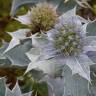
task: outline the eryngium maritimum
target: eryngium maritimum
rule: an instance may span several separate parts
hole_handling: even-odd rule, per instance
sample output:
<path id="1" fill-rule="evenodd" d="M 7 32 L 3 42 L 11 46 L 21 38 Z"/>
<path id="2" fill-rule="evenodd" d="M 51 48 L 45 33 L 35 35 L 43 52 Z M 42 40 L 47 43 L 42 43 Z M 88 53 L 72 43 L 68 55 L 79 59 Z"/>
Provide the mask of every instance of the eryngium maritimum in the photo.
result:
<path id="1" fill-rule="evenodd" d="M 33 33 L 38 33 L 36 32 L 45 31 L 43 32 L 50 30 L 55 24 L 57 20 L 57 16 L 58 18 L 55 8 L 53 6 L 45 2 L 44 3 L 40 3 L 35 6 L 33 6 L 29 12 L 25 15 L 24 16 L 20 16 L 16 19 L 18 20 L 24 24 L 28 25 L 31 29 Z"/>
<path id="2" fill-rule="evenodd" d="M 84 19 L 82 19 L 76 15 L 75 8 L 71 10 L 64 14 L 58 18 L 58 24 L 55 25 L 54 28 L 46 32 L 47 34 L 47 36 L 43 33 L 41 37 L 35 36 L 34 35 L 32 39 L 34 46 L 35 47 L 31 49 L 27 54 L 27 55 L 30 59 L 32 61 L 29 65 L 26 72 L 30 71 L 31 69 L 38 68 L 42 70 L 50 75 L 55 75 L 53 74 L 58 73 L 63 70 L 65 63 L 71 69 L 73 74 L 79 73 L 78 74 L 81 76 L 85 78 L 90 81 L 90 65 L 92 65 L 94 64 L 92 60 L 87 56 L 87 52 L 92 51 L 96 51 L 95 47 L 93 44 L 93 43 L 96 39 L 96 36 L 87 36 L 86 28 L 88 24 L 88 22 L 82 21 Z"/>

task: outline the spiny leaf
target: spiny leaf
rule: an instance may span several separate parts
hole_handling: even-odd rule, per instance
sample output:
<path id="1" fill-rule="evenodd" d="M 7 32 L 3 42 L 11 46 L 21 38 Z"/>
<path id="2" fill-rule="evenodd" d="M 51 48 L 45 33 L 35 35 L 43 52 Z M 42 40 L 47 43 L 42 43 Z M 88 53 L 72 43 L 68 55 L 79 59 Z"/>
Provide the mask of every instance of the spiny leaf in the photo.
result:
<path id="1" fill-rule="evenodd" d="M 19 8 L 23 5 L 29 5 L 27 4 L 32 5 L 33 5 L 43 0 L 13 0 L 11 11 L 11 15 L 13 16 L 17 13 L 16 12 L 18 9 Z"/>
<path id="2" fill-rule="evenodd" d="M 4 42 L 2 47 L 0 49 L 0 67 L 4 68 L 10 66 L 11 65 L 11 61 L 3 55 L 3 53 L 8 46 L 8 43 Z"/>
<path id="3" fill-rule="evenodd" d="M 63 96 L 87 96 L 87 95 L 89 92 L 88 85 L 88 81 L 80 76 L 76 74 L 76 75 L 73 76 L 71 70 L 66 66 L 65 65 L 63 72 L 65 73 L 61 74 L 64 76 L 63 81 L 64 79 L 63 83 L 64 81 L 64 92 Z"/>
<path id="4" fill-rule="evenodd" d="M 60 15 L 61 14 L 68 11 L 68 10 L 72 9 L 77 5 L 75 1 L 76 0 L 69 0 L 68 2 L 64 3 L 64 0 L 62 0 L 57 9 L 57 11 Z"/>
<path id="5" fill-rule="evenodd" d="M 30 61 L 25 54 L 28 50 L 30 50 L 31 47 L 32 49 L 32 41 L 29 39 L 27 39 L 21 42 L 21 43 L 10 50 L 4 54 L 8 59 L 9 57 L 9 59 L 12 63 L 13 65 L 24 66 L 28 65 Z"/>
<path id="6" fill-rule="evenodd" d="M 26 94 L 22 94 L 20 88 L 18 84 L 18 81 L 12 90 L 11 90 L 7 87 L 6 86 L 6 91 L 5 96 L 26 96 Z M 30 91 L 28 94 L 27 92 L 27 96 L 31 96 L 32 92 L 30 95 Z"/>
<path id="7" fill-rule="evenodd" d="M 0 96 L 5 96 L 5 79 L 4 78 L 0 78 Z"/>
<path id="8" fill-rule="evenodd" d="M 87 25 L 87 30 L 86 28 L 87 34 L 92 36 L 96 35 L 96 20 L 91 22 Z"/>
<path id="9" fill-rule="evenodd" d="M 26 35 L 28 31 L 29 32 L 31 30 L 28 29 L 20 29 L 12 33 L 8 33 L 12 36 L 12 39 L 9 44 L 8 48 L 6 49 L 4 53 L 8 52 L 10 50 L 15 47 L 15 46 L 20 44 L 21 43 L 20 40 L 22 41 L 23 39 L 27 39 Z"/>

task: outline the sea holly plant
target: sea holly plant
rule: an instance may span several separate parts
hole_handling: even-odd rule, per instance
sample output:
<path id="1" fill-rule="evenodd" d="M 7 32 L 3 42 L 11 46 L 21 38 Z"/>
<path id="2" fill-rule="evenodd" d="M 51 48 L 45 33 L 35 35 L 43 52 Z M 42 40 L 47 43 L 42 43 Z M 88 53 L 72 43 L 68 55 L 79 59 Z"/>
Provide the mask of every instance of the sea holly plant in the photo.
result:
<path id="1" fill-rule="evenodd" d="M 58 17 L 55 25 L 52 26 L 54 27 L 48 30 L 42 29 L 42 22 L 45 22 L 40 18 L 45 18 L 42 16 L 43 12 L 43 8 L 41 13 L 38 13 L 39 8 L 43 7 L 42 6 L 38 4 L 35 8 L 33 6 L 34 12 L 33 10 L 27 13 L 28 14 L 18 18 L 16 19 L 20 21 L 24 24 L 25 23 L 24 20 L 27 20 L 26 24 L 30 23 L 29 24 L 30 27 L 32 25 L 32 21 L 31 17 L 35 15 L 36 19 L 33 19 L 34 25 L 37 29 L 38 28 L 38 24 L 41 26 L 35 35 L 33 35 L 32 36 L 32 43 L 34 47 L 28 52 L 26 53 L 29 58 L 32 62 L 29 64 L 26 72 L 27 72 L 35 68 L 43 70 L 46 73 L 51 76 L 53 76 L 57 75 L 62 76 L 62 74 L 64 66 L 65 65 L 69 66 L 72 71 L 72 74 L 76 74 L 77 73 L 81 76 L 83 77 L 90 82 L 90 65 L 94 65 L 95 63 L 85 54 L 90 51 L 96 51 L 92 49 L 94 49 L 95 46 L 91 44 L 94 40 L 94 39 L 90 41 L 91 38 L 94 38 L 91 36 L 87 36 L 86 28 L 89 23 L 86 20 L 82 21 L 79 16 L 76 15 L 76 10 L 75 8 L 71 10 L 60 16 L 57 15 Z M 32 31 L 33 34 L 37 31 Z M 36 11 L 37 12 L 37 18 L 36 15 Z M 39 20 L 41 21 L 39 24 Z M 49 23 L 51 24 L 51 20 Z M 44 3 L 43 5 L 45 5 Z M 39 17 L 38 15 L 39 14 Z M 38 21 L 35 21 L 36 20 Z M 46 23 L 45 24 L 46 26 Z M 60 74 L 61 72 L 61 75 Z"/>
<path id="2" fill-rule="evenodd" d="M 74 7 L 75 2 L 71 1 L 72 6 L 71 6 L 69 11 L 67 6 L 65 6 L 65 2 L 69 2 L 69 3 L 66 3 L 70 5 L 69 1 L 59 0 L 25 0 L 13 0 L 13 4 L 11 12 L 11 15 L 14 16 L 16 11 L 18 7 L 21 7 L 21 5 L 28 4 L 30 7 L 29 11 L 24 15 L 21 16 L 11 17 L 18 21 L 27 26 L 27 28 L 25 28 L 19 29 L 11 33 L 7 32 L 12 38 L 9 44 L 5 42 L 0 50 L 0 68 L 7 68 L 12 69 L 13 67 L 13 73 L 17 76 L 13 78 L 15 78 L 15 82 L 14 86 L 10 86 L 12 82 L 8 82 L 8 77 L 4 76 L 3 74 L 3 78 L 0 79 L 0 87 L 4 91 L 0 91 L 1 96 L 54 96 L 92 96 L 96 95 L 94 91 L 96 87 L 92 85 L 92 81 L 91 74 L 95 76 L 95 74 L 94 70 L 90 70 L 90 67 L 94 65 L 95 67 L 95 61 L 94 57 L 96 56 L 95 54 L 96 48 L 95 44 L 96 42 L 96 37 L 95 35 L 96 29 L 92 27 L 96 25 L 96 21 L 92 21 L 86 20 L 83 18 L 77 15 L 76 12 L 77 7 L 76 6 Z M 67 10 L 62 10 L 65 8 Z"/>
<path id="3" fill-rule="evenodd" d="M 94 46 L 89 44 L 92 44 L 92 42 L 88 42 L 88 41 L 91 37 L 90 36 L 86 36 L 86 27 L 88 23 L 88 22 L 85 23 L 85 20 L 84 22 L 80 21 L 79 17 L 77 15 L 76 17 L 75 10 L 76 10 L 75 8 L 62 15 L 57 19 L 56 25 L 52 26 L 54 27 L 52 28 L 47 31 L 45 29 L 45 31 L 41 29 L 41 35 L 39 36 L 36 34 L 32 36 L 32 43 L 34 47 L 28 52 L 27 51 L 27 55 L 32 62 L 32 63 L 29 64 L 27 71 L 28 71 L 33 68 L 38 67 L 38 68 L 40 67 L 43 71 L 47 72 L 48 70 L 48 73 L 52 74 L 51 72 L 52 70 L 54 74 L 54 72 L 56 69 L 56 63 L 57 61 L 57 70 L 58 72 L 58 68 L 63 68 L 64 64 L 67 64 L 72 70 L 73 74 L 76 73 L 80 73 L 78 74 L 82 76 L 85 78 L 90 81 L 90 68 L 88 68 L 89 65 L 94 64 L 89 57 L 85 54 L 89 51 L 93 51 Z M 52 69 L 51 71 L 50 67 L 51 66 L 53 66 Z M 86 65 L 82 66 L 82 63 L 84 64 Z M 70 15 L 70 16 L 67 15 L 71 14 Z M 83 22 L 84 24 L 82 25 Z M 90 49 L 88 48 L 91 47 Z M 87 63 L 88 65 L 85 64 Z M 60 58 L 60 62 L 59 60 Z M 49 69 L 48 67 L 49 65 Z M 60 63 L 62 64 L 59 64 Z M 71 64 L 72 63 L 74 64 Z M 75 64 L 77 65 L 74 65 Z M 80 69 L 77 69 L 78 68 Z"/>

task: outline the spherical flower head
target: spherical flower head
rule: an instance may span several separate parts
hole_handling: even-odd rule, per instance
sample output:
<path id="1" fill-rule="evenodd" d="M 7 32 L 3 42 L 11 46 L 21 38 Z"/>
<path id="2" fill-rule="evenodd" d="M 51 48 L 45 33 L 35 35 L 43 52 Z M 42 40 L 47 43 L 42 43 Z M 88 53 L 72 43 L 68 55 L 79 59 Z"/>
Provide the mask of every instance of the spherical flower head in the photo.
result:
<path id="1" fill-rule="evenodd" d="M 82 51 L 82 39 L 81 41 L 82 37 L 80 36 L 81 35 L 77 33 L 79 32 L 76 32 L 72 29 L 74 29 L 73 26 L 65 25 L 63 25 L 59 30 L 58 28 L 59 34 L 57 34 L 54 38 L 54 46 L 58 51 L 59 49 L 61 53 L 62 52 L 65 56 L 69 56 L 76 55 Z"/>
<path id="2" fill-rule="evenodd" d="M 55 39 L 54 45 L 57 50 L 59 49 L 60 51 L 64 53 L 64 55 L 69 55 L 67 56 L 71 55 L 75 55 L 80 52 L 82 51 L 82 45 L 79 34 L 78 34 L 75 32 L 70 31 L 66 32 L 66 30 L 61 30 L 63 29 L 59 30 L 59 31 L 61 34 L 56 36 Z"/>
<path id="3" fill-rule="evenodd" d="M 42 30 L 43 31 L 47 31 L 51 29 L 56 23 L 57 19 L 57 15 L 56 11 L 54 7 L 44 2 L 44 3 L 37 4 L 35 8 L 34 6 L 31 10 L 31 18 L 32 24 L 30 26 L 32 30 L 33 34 L 34 33 L 38 32 Z"/>

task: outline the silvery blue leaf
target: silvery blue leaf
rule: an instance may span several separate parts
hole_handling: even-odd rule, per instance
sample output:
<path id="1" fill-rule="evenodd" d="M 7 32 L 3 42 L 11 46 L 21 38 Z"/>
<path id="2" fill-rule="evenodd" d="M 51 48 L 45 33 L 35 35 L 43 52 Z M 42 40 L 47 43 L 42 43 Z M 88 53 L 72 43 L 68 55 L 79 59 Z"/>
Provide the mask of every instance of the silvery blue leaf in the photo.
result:
<path id="1" fill-rule="evenodd" d="M 25 53 L 31 49 L 32 47 L 32 43 L 31 39 L 25 39 L 27 40 L 22 40 L 20 44 L 16 46 L 9 51 L 4 54 L 4 56 L 5 56 L 11 61 L 13 65 L 24 66 L 28 65 L 30 61 L 26 55 Z"/>
<path id="2" fill-rule="evenodd" d="M 87 27 L 87 34 L 91 36 L 95 36 L 96 34 L 96 20 L 91 22 L 90 22 Z"/>
<path id="3" fill-rule="evenodd" d="M 43 0 L 13 0 L 12 4 L 11 13 L 10 13 L 13 17 L 15 15 L 17 10 L 23 5 L 33 5 L 41 1 L 45 1 Z"/>
<path id="4" fill-rule="evenodd" d="M 57 61 L 57 59 L 44 60 L 45 57 L 45 59 L 49 56 L 47 56 L 43 54 L 42 56 L 42 51 L 39 50 L 39 48 L 33 48 L 28 52 L 26 54 L 31 61 L 31 64 L 30 62 L 26 71 L 27 72 L 31 71 L 30 70 L 38 68 L 39 69 L 44 71 L 44 73 L 49 73 L 47 74 L 53 75 L 54 73 L 54 76 L 57 72 L 59 74 L 58 70 L 59 71 L 60 71 L 60 67 L 64 64 L 59 64 L 58 60 L 61 60 L 60 57 Z M 64 61 L 63 58 L 62 61 Z"/>
<path id="5" fill-rule="evenodd" d="M 0 49 L 0 67 L 4 68 L 10 66 L 11 65 L 11 61 L 7 58 L 5 57 L 3 53 L 6 49 L 8 47 L 8 43 L 4 42 L 3 41 L 3 45 Z"/>
<path id="6" fill-rule="evenodd" d="M 96 64 L 96 52 L 90 51 L 88 52 L 87 53 L 87 54 L 92 61 Z"/>
<path id="7" fill-rule="evenodd" d="M 87 80 L 83 78 L 78 75 L 74 75 L 73 77 L 71 70 L 66 66 L 65 66 L 63 74 L 64 78 L 63 77 L 64 82 L 63 80 L 64 84 L 64 92 L 63 96 L 87 96 L 88 92 L 89 94 L 88 81 Z"/>
<path id="8" fill-rule="evenodd" d="M 10 66 L 12 65 L 10 64 L 12 64 L 10 60 L 5 58 L 6 59 L 0 59 L 0 68 L 6 68 Z"/>
<path id="9" fill-rule="evenodd" d="M 96 94 L 96 86 L 92 85 L 94 86 L 90 86 L 90 91 L 89 96 L 95 96 Z"/>
<path id="10" fill-rule="evenodd" d="M 65 1 L 63 0 L 46 0 L 47 2 L 53 5 L 57 8 L 62 1 Z"/>
<path id="11" fill-rule="evenodd" d="M 75 1 L 76 0 L 71 0 L 65 3 L 64 4 L 64 0 L 62 0 L 62 1 L 59 5 L 57 9 L 57 11 L 60 15 L 61 14 L 68 11 L 68 10 L 72 9 L 77 5 Z"/>
<path id="12" fill-rule="evenodd" d="M 83 78 L 78 75 L 72 75 L 72 72 L 69 67 L 65 65 L 63 71 L 62 76 L 65 76 L 61 78 L 60 77 L 58 78 L 54 78 L 47 76 L 45 76 L 42 80 L 48 83 L 49 85 L 50 87 L 51 85 L 52 91 L 51 93 L 55 94 L 52 96 L 87 96 L 87 95 L 89 92 L 88 84 L 89 84 L 87 80 Z"/>
<path id="13" fill-rule="evenodd" d="M 4 50 L 5 51 L 8 46 L 8 43 L 4 42 L 1 48 L 0 49 L 0 59 L 5 59 L 5 57 L 3 55 Z"/>
<path id="14" fill-rule="evenodd" d="M 90 95 L 88 96 L 95 96 L 96 94 L 96 65 L 93 65 L 90 67 L 91 73 L 92 82 L 89 87 L 90 91 Z M 95 54 L 96 54 L 96 53 L 95 52 Z"/>
<path id="15" fill-rule="evenodd" d="M 33 92 L 29 93 L 31 92 L 24 94 L 22 94 L 20 88 L 18 84 L 18 81 L 12 90 L 10 90 L 7 86 L 6 89 L 5 96 L 33 96 L 31 95 L 32 93 Z"/>
<path id="16" fill-rule="evenodd" d="M 4 78 L 0 78 L 0 96 L 5 96 L 5 89 L 6 91 L 5 84 L 5 79 Z"/>
<path id="17" fill-rule="evenodd" d="M 40 49 L 38 48 L 32 48 L 31 50 L 26 53 L 26 54 L 31 61 L 34 62 L 38 61 L 40 56 Z"/>
<path id="18" fill-rule="evenodd" d="M 85 45 L 89 45 L 93 42 L 96 41 L 96 36 L 88 36 L 84 38 Z"/>
<path id="19" fill-rule="evenodd" d="M 88 45 L 90 46 L 84 46 L 83 51 L 84 49 L 85 53 L 91 51 L 96 51 L 96 46 L 92 46 Z"/>
<path id="20" fill-rule="evenodd" d="M 44 71 L 38 70 L 33 70 L 29 72 L 32 74 L 32 77 L 39 81 L 40 80 L 46 75 L 42 72 Z"/>
<path id="21" fill-rule="evenodd" d="M 90 51 L 96 51 L 96 36 L 86 36 L 88 37 L 84 38 L 84 45 L 83 49 L 85 52 L 86 53 Z"/>
<path id="22" fill-rule="evenodd" d="M 36 36 L 39 34 L 34 34 L 36 35 L 32 35 L 32 45 L 36 47 L 40 47 L 40 48 L 49 43 L 48 38 L 47 40 L 46 35 L 41 34 L 41 36 Z"/>
<path id="23" fill-rule="evenodd" d="M 31 23 L 31 18 L 28 18 L 31 16 L 31 12 L 29 10 L 25 15 L 19 16 L 16 18 L 14 18 L 23 24 L 28 25 L 32 24 Z"/>
<path id="24" fill-rule="evenodd" d="M 69 66 L 70 70 L 71 69 L 73 74 L 79 73 L 78 74 L 86 79 L 90 82 L 90 69 L 89 65 L 93 65 L 94 63 L 89 59 L 87 55 L 82 54 L 76 57 L 72 57 L 67 59 L 66 65 Z"/>
<path id="25" fill-rule="evenodd" d="M 73 8 L 62 14 L 59 18 L 67 18 L 72 16 L 76 16 L 76 7 L 73 7 Z"/>
<path id="26" fill-rule="evenodd" d="M 5 51 L 4 53 L 8 52 L 10 50 L 15 47 L 15 46 L 20 44 L 20 40 L 27 39 L 26 35 L 28 31 L 29 32 L 31 31 L 28 29 L 20 29 L 14 32 L 10 33 L 9 33 L 12 37 L 12 39 L 8 47 Z"/>
<path id="27" fill-rule="evenodd" d="M 61 63 L 57 61 L 60 59 L 52 59 L 48 60 L 44 60 L 36 62 L 33 62 L 29 63 L 28 67 L 25 73 L 26 73 L 33 69 L 37 69 L 41 70 L 45 73 L 53 77 L 57 76 L 58 74 L 61 75 L 63 66 L 64 65 L 60 64 Z"/>
<path id="28" fill-rule="evenodd" d="M 63 96 L 64 87 L 64 83 L 62 78 L 58 77 L 56 78 L 52 78 L 48 76 L 46 76 L 41 80 L 46 82 L 47 82 L 47 83 L 50 87 L 51 90 L 48 92 L 52 91 L 51 92 L 50 94 L 52 94 L 48 96 Z"/>

